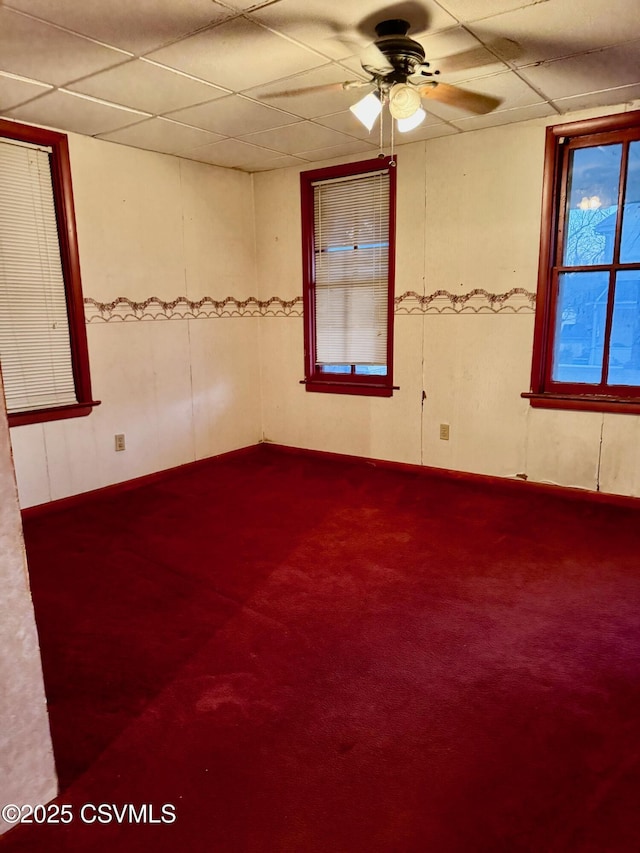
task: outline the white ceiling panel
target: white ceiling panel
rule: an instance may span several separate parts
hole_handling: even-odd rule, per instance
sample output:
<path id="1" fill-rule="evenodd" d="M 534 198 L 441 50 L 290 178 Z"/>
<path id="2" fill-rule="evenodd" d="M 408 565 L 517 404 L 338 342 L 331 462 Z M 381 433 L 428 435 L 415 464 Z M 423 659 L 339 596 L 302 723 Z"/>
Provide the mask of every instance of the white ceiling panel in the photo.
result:
<path id="1" fill-rule="evenodd" d="M 127 54 L 121 52 L 69 33 L 0 6 L 0 70 L 59 86 L 127 60 Z"/>
<path id="2" fill-rule="evenodd" d="M 584 55 L 542 64 L 521 70 L 523 76 L 552 100 L 568 97 L 591 91 L 604 90 L 622 85 L 630 85 L 640 81 L 640 40 L 622 45 L 592 52 Z"/>
<path id="3" fill-rule="evenodd" d="M 269 171 L 294 166 L 301 166 L 305 167 L 309 164 L 305 161 L 293 156 L 286 155 L 271 160 L 267 160 L 259 164 L 254 164 L 252 167 L 252 171 Z"/>
<path id="4" fill-rule="evenodd" d="M 7 116 L 27 122 L 31 122 L 63 130 L 92 136 L 134 123 L 144 117 L 143 113 L 100 102 L 75 93 L 58 90 L 42 96 L 28 103 L 5 112 Z"/>
<path id="5" fill-rule="evenodd" d="M 150 58 L 170 67 L 175 68 L 234 91 L 241 91 L 264 82 L 292 75 L 323 64 L 323 58 L 243 18 L 239 18 L 202 32 L 151 54 Z"/>
<path id="6" fill-rule="evenodd" d="M 266 147 L 285 154 L 298 154 L 303 151 L 308 151 L 318 147 L 332 147 L 353 141 L 353 139 L 329 128 L 317 125 L 309 121 L 305 121 L 293 125 L 260 132 L 243 137 L 245 141 Z"/>
<path id="7" fill-rule="evenodd" d="M 245 142 L 232 139 L 226 139 L 217 143 L 197 148 L 190 151 L 186 156 L 199 161 L 232 168 L 238 168 L 272 161 L 280 156 L 278 152 Z"/>
<path id="8" fill-rule="evenodd" d="M 640 90 L 640 18 L 638 0 L 398 0 L 352 0 L 342 3 L 319 0 L 111 0 L 0 0 L 0 112 L 22 120 L 109 138 L 120 143 L 198 158 L 245 170 L 283 167 L 340 151 L 357 153 L 358 146 L 378 146 L 379 124 L 369 134 L 348 109 L 375 86 L 362 67 L 360 50 L 374 39 L 376 22 L 406 16 L 410 35 L 421 43 L 441 82 L 503 99 L 495 111 L 481 116 L 424 98 L 428 119 L 408 135 L 396 134 L 396 144 L 589 108 L 634 103 Z M 347 81 L 362 81 L 365 86 L 344 90 L 340 85 Z M 384 120 L 388 148 L 389 115 Z"/>
<path id="9" fill-rule="evenodd" d="M 235 12 L 210 0 L 130 0 L 110 0 L 106 3 L 94 0 L 20 0 L 6 0 L 6 5 L 59 25 L 107 44 L 113 45 L 137 54 L 141 54 L 182 37 L 196 30 L 233 16 Z"/>
<path id="10" fill-rule="evenodd" d="M 443 0 L 442 4 L 449 12 L 461 21 L 472 21 L 503 13 L 541 2 L 540 0 Z M 549 0 L 542 0 L 543 3 Z"/>
<path id="11" fill-rule="evenodd" d="M 164 153 L 175 154 L 181 153 L 202 145 L 216 141 L 221 138 L 220 135 L 189 127 L 167 119 L 157 117 L 148 119 L 132 126 L 110 133 L 101 133 L 100 136 L 111 141 Z"/>
<path id="12" fill-rule="evenodd" d="M 377 146 L 362 140 L 354 140 L 337 146 L 332 146 L 299 153 L 299 157 L 310 162 L 314 162 L 357 154 L 363 154 L 364 158 L 375 157 L 378 150 Z"/>
<path id="13" fill-rule="evenodd" d="M 274 2 L 278 2 L 280 0 L 224 0 L 224 5 L 237 11 L 244 12 L 257 9 L 263 6 L 268 5 Z"/>
<path id="14" fill-rule="evenodd" d="M 50 90 L 53 87 L 13 75 L 0 73 L 0 111 L 9 109 L 24 103 Z"/>
<path id="15" fill-rule="evenodd" d="M 300 121 L 299 117 L 249 99 L 240 95 L 231 95 L 219 100 L 180 110 L 170 114 L 170 117 L 190 125 L 220 133 L 226 136 L 237 136 L 294 123 Z"/>
<path id="16" fill-rule="evenodd" d="M 350 110 L 345 110 L 334 114 L 325 116 L 314 120 L 319 124 L 340 132 L 365 141 L 377 144 L 379 137 L 379 130 L 377 125 L 370 131 L 362 125 Z"/>
<path id="17" fill-rule="evenodd" d="M 640 109 L 640 83 L 612 89 L 573 96 L 568 98 L 554 100 L 555 105 L 561 113 L 609 105 L 616 105 L 623 104 L 633 109 Z"/>
<path id="18" fill-rule="evenodd" d="M 512 60 L 517 67 L 551 59 L 560 58 L 640 38 L 640 16 L 637 3 L 629 0 L 581 0 L 575 3 L 564 0 L 548 0 L 511 12 L 486 19 L 480 24 L 471 24 L 470 30 L 482 40 L 489 40 L 498 36 L 514 40 L 520 45 L 520 54 Z"/>
<path id="19" fill-rule="evenodd" d="M 396 147 L 413 142 L 445 136 L 458 134 L 460 131 L 451 125 L 441 121 L 435 122 L 430 122 L 426 121 L 415 130 L 402 134 L 398 133 L 395 137 L 395 141 Z M 386 151 L 389 147 L 387 143 Z"/>
<path id="20" fill-rule="evenodd" d="M 484 128 L 516 123 L 554 115 L 558 116 L 558 111 L 548 103 L 540 103 L 534 105 L 496 112 L 485 115 L 467 117 L 452 121 L 453 125 L 463 131 L 475 130 Z"/>
<path id="21" fill-rule="evenodd" d="M 119 104 L 159 115 L 184 107 L 225 96 L 225 91 L 202 81 L 195 80 L 181 73 L 167 69 L 143 59 L 138 59 L 92 76 L 69 86 L 70 89 Z"/>

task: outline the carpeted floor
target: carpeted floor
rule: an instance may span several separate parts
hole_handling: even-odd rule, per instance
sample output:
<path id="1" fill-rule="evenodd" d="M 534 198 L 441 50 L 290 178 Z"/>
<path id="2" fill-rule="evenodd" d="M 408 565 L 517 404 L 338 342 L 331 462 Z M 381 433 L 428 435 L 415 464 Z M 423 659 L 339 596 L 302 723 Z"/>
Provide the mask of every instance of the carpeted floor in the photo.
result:
<path id="1" fill-rule="evenodd" d="M 640 849 L 640 512 L 541 494 L 527 485 L 510 491 L 367 466 L 263 451 L 211 462 L 136 490 L 26 522 L 25 533 L 57 765 L 70 824 L 19 826 L 0 840 L 0 851 L 37 851 L 272 853 L 629 853 Z M 120 809 L 129 803 L 137 810 L 119 823 Z"/>

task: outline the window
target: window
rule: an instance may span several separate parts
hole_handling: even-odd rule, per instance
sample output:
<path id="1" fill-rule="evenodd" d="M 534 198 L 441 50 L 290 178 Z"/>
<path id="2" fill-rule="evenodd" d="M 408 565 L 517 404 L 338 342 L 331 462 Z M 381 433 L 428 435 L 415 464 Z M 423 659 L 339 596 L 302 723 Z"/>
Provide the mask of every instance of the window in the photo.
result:
<path id="1" fill-rule="evenodd" d="M 390 166 L 389 157 L 301 173 L 305 338 L 305 390 L 390 397 L 393 392 L 392 362 L 393 348 L 395 196 L 395 167 Z"/>
<path id="2" fill-rule="evenodd" d="M 540 264 L 531 392 L 526 395 L 534 406 L 640 413 L 640 110 L 615 116 L 551 127 L 547 130 Z"/>
<path id="3" fill-rule="evenodd" d="M 77 247 L 67 140 L 66 135 L 0 120 L 0 357 L 10 426 L 87 415 L 95 404 L 91 397 L 87 344 Z"/>

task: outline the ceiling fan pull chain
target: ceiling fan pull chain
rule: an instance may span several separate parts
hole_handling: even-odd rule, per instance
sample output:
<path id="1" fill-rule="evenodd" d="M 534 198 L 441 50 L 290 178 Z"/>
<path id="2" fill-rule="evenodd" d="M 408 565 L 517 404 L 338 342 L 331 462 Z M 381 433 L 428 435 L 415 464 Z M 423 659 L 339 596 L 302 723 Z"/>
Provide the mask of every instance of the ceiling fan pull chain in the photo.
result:
<path id="1" fill-rule="evenodd" d="M 390 122 L 391 126 L 390 137 L 391 144 L 390 145 L 390 156 L 389 167 L 395 167 L 396 164 L 394 156 L 394 145 L 395 141 L 394 132 L 394 127 L 395 123 L 394 118 L 390 115 Z"/>

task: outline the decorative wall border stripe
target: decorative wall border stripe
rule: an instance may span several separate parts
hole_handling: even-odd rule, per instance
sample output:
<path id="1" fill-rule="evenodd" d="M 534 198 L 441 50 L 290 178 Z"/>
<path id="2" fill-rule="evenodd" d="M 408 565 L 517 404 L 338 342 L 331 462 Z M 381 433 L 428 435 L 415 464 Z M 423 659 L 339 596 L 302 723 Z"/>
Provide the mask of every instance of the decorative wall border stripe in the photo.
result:
<path id="1" fill-rule="evenodd" d="M 395 299 L 395 314 L 457 313 L 534 313 L 536 294 L 519 287 L 504 293 L 493 294 L 483 289 L 477 289 L 461 294 L 454 294 L 445 290 L 438 290 L 431 294 L 421 295 L 413 291 L 408 291 Z"/>
<path id="2" fill-rule="evenodd" d="M 259 300 L 254 297 L 240 300 L 230 296 L 220 301 L 207 296 L 196 302 L 182 296 L 168 302 L 154 296 L 139 302 L 121 296 L 111 302 L 100 302 L 92 298 L 84 298 L 86 323 L 119 321 L 124 322 L 150 320 L 203 319 L 233 317 L 303 317 L 303 301 L 301 296 L 286 301 L 276 296 L 266 300 Z M 513 288 L 509 292 L 493 294 L 483 289 L 475 289 L 465 294 L 454 294 L 445 290 L 438 290 L 431 294 L 421 295 L 414 291 L 407 291 L 395 298 L 395 313 L 404 315 L 435 313 L 534 313 L 536 294 L 521 288 Z"/>
<path id="3" fill-rule="evenodd" d="M 208 296 L 196 302 L 182 296 L 170 301 L 164 301 L 155 296 L 138 303 L 126 297 L 119 297 L 111 302 L 103 303 L 91 298 L 85 298 L 85 315 L 88 323 L 97 322 L 180 319 L 203 319 L 229 317 L 280 316 L 302 316 L 302 296 L 289 300 L 284 300 L 277 296 L 263 301 L 251 296 L 243 301 L 230 296 L 218 301 Z"/>

